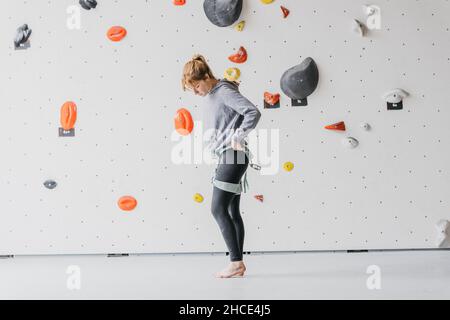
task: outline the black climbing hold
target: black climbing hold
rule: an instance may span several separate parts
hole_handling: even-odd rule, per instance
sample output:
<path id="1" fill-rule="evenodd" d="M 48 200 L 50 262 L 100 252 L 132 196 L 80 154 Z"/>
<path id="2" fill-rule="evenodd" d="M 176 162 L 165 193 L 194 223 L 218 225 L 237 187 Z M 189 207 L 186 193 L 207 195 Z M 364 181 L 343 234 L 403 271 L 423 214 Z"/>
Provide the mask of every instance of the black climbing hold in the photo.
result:
<path id="1" fill-rule="evenodd" d="M 87 10 L 93 9 L 96 8 L 97 4 L 97 1 L 95 0 L 80 0 L 79 2 L 82 7 L 83 8 Z"/>
<path id="2" fill-rule="evenodd" d="M 292 99 L 292 105 L 295 106 L 308 104 L 306 98 L 314 92 L 317 87 L 319 78 L 319 72 L 316 63 L 312 58 L 308 57 L 302 63 L 287 70 L 283 74 L 280 81 L 280 85 L 283 92 Z"/>
<path id="3" fill-rule="evenodd" d="M 16 49 L 29 47 L 29 45 L 28 41 L 30 36 L 31 36 L 32 30 L 30 29 L 29 28 L 27 24 L 24 24 L 18 28 L 16 34 L 16 36 L 14 40 L 14 45 Z"/>
<path id="4" fill-rule="evenodd" d="M 402 110 L 403 108 L 403 101 L 401 101 L 397 103 L 393 103 L 387 102 L 387 110 Z"/>
<path id="5" fill-rule="evenodd" d="M 225 27 L 229 26 L 239 19 L 242 9 L 243 4 L 243 0 L 205 0 L 203 4 L 204 11 L 208 19 L 215 25 L 219 27 Z"/>
<path id="6" fill-rule="evenodd" d="M 47 180 L 44 182 L 44 186 L 49 189 L 54 189 L 57 185 L 57 183 L 53 180 Z"/>

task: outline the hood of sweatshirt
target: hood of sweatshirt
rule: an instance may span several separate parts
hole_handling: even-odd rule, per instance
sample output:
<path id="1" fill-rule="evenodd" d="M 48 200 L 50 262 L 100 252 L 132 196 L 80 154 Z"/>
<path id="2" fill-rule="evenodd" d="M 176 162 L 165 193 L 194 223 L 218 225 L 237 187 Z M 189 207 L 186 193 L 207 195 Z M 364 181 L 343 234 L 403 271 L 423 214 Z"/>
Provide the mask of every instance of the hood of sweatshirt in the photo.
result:
<path id="1" fill-rule="evenodd" d="M 235 89 L 238 88 L 238 84 L 235 82 L 229 81 L 226 79 L 218 79 L 219 81 L 208 93 L 207 95 L 214 94 L 220 87 L 225 86 L 231 86 L 235 88 Z"/>

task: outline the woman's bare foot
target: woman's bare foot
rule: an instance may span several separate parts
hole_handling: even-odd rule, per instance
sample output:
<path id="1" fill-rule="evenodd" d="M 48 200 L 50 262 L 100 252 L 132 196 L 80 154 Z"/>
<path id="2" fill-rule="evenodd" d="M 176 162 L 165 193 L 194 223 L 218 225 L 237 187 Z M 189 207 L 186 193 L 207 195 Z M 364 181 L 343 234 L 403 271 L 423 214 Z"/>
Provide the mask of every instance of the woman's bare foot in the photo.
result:
<path id="1" fill-rule="evenodd" d="M 234 261 L 236 262 L 231 262 L 228 267 L 216 273 L 215 276 L 219 278 L 230 278 L 236 276 L 243 276 L 246 269 L 245 264 L 241 261 Z"/>

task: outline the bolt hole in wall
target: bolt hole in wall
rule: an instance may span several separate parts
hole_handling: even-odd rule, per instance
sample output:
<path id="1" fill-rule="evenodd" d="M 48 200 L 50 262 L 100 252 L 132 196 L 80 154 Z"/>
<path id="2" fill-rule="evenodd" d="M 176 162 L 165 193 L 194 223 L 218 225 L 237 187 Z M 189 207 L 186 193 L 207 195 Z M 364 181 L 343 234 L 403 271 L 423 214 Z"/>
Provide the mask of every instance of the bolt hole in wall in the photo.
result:
<path id="1" fill-rule="evenodd" d="M 445 146 L 450 133 L 447 122 L 450 74 L 448 3 L 440 1 L 380 1 L 376 6 L 356 1 L 318 3 L 313 1 L 244 1 L 226 14 L 201 1 L 48 1 L 11 2 L 0 18 L 3 28 L 16 35 L 1 50 L 3 100 L 0 141 L 3 151 L 0 186 L 4 200 L 0 228 L 0 255 L 25 254 L 225 252 L 226 248 L 210 212 L 212 166 L 204 163 L 176 163 L 172 154 L 176 144 L 201 134 L 203 99 L 180 90 L 182 65 L 198 52 L 207 57 L 217 76 L 240 83 L 240 89 L 263 113 L 254 135 L 262 141 L 268 137 L 275 173 L 263 174 L 265 168 L 249 172 L 250 190 L 242 198 L 241 211 L 246 227 L 245 252 L 284 251 L 400 249 L 430 249 L 448 246 L 449 205 L 446 195 L 449 185 L 449 153 Z M 267 150 L 254 152 L 258 159 Z"/>

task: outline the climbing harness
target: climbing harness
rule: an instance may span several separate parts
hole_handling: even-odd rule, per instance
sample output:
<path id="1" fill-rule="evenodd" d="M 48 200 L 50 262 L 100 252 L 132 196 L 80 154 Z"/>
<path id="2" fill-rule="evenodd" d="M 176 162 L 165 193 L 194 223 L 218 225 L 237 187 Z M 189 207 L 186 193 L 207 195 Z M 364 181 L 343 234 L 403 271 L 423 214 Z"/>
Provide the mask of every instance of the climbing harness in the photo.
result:
<path id="1" fill-rule="evenodd" d="M 211 181 L 213 185 L 222 190 L 237 194 L 239 194 L 243 192 L 246 193 L 249 186 L 247 178 L 247 169 L 239 183 L 233 183 L 221 181 L 215 178 L 216 173 L 212 178 Z M 256 170 L 261 170 L 261 166 L 260 166 L 252 161 L 253 155 L 247 146 L 248 145 L 244 145 L 244 151 L 247 156 L 249 160 L 249 166 Z M 222 151 L 219 157 L 227 150 L 232 148 L 230 147 L 223 150 Z M 215 171 L 217 173 L 218 166 L 217 164 Z"/>

